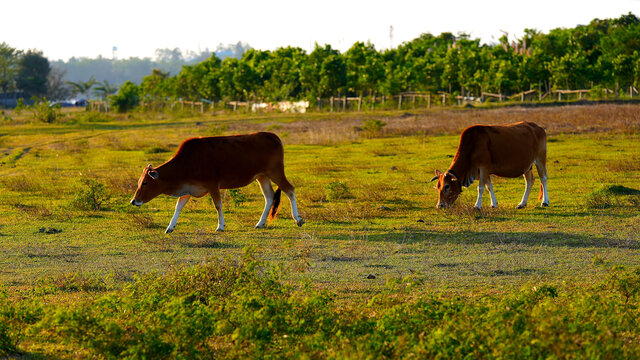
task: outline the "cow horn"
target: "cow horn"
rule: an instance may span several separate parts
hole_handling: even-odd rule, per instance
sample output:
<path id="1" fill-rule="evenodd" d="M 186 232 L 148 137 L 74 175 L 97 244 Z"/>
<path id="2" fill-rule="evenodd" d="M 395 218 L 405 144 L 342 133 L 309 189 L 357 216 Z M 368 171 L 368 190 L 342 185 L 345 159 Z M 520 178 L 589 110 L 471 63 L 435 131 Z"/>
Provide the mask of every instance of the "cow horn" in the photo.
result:
<path id="1" fill-rule="evenodd" d="M 438 179 L 438 176 L 434 176 L 430 181 L 432 182 L 433 181 Z"/>

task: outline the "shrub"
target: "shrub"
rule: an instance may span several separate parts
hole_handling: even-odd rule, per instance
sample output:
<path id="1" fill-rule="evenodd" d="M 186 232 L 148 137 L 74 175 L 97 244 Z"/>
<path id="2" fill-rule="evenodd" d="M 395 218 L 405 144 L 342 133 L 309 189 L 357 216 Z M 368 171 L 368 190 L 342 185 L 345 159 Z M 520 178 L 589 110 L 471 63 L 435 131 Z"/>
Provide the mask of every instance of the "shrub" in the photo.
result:
<path id="1" fill-rule="evenodd" d="M 139 104 L 140 98 L 140 93 L 139 89 L 137 85 L 130 81 L 126 81 L 122 86 L 116 95 L 113 95 L 110 99 L 111 105 L 115 111 L 123 113 L 133 109 Z"/>
<path id="2" fill-rule="evenodd" d="M 16 352 L 16 341 L 13 337 L 10 330 L 9 325 L 4 317 L 0 315 L 0 356 L 7 356 L 12 353 Z"/>
<path id="3" fill-rule="evenodd" d="M 45 98 L 41 100 L 37 100 L 29 109 L 32 111 L 33 117 L 36 120 L 47 123 L 52 123 L 63 116 L 60 109 L 59 105 L 52 106 Z"/>
<path id="4" fill-rule="evenodd" d="M 387 123 L 381 120 L 377 119 L 368 119 L 364 121 L 362 129 L 364 131 L 370 135 L 374 135 L 379 134 Z"/>
<path id="5" fill-rule="evenodd" d="M 104 185 L 93 179 L 82 179 L 81 182 L 84 186 L 77 189 L 73 202 L 73 205 L 80 210 L 101 210 L 102 204 L 110 199 L 104 188 Z"/>
<path id="6" fill-rule="evenodd" d="M 240 207 L 245 203 L 247 199 L 246 194 L 245 194 L 240 190 L 242 189 L 231 189 L 226 193 L 228 193 L 235 208 L 239 208 Z"/>
<path id="7" fill-rule="evenodd" d="M 336 200 L 343 199 L 351 197 L 350 191 L 345 182 L 337 181 L 329 183 L 326 187 L 328 193 L 327 198 L 330 200 Z"/>
<path id="8" fill-rule="evenodd" d="M 593 191 L 586 197 L 586 204 L 587 208 L 600 209 L 610 208 L 614 206 L 626 206 L 637 207 L 640 202 L 640 190 L 634 189 L 619 185 L 606 185 L 608 186 L 603 186 Z"/>

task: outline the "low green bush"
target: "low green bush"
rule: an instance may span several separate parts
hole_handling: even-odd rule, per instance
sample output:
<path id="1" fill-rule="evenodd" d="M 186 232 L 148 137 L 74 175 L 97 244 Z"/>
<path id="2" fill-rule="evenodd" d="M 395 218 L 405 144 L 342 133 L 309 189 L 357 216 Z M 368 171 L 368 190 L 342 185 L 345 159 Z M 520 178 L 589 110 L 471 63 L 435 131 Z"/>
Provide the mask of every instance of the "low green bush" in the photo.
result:
<path id="1" fill-rule="evenodd" d="M 346 183 L 341 181 L 334 181 L 326 185 L 327 193 L 327 198 L 330 200 L 336 200 L 348 198 L 352 196 L 350 191 Z"/>
<path id="2" fill-rule="evenodd" d="M 79 186 L 76 191 L 72 203 L 77 209 L 87 211 L 98 211 L 102 209 L 102 205 L 109 200 L 110 197 L 107 193 L 103 184 L 93 179 L 88 179 L 86 178 L 81 180 L 82 186 Z"/>
<path id="3" fill-rule="evenodd" d="M 192 267 L 178 268 L 163 276 L 145 275 L 123 290 L 76 303 L 71 306 L 49 305 L 33 301 L 0 302 L 0 341 L 0 354 L 10 354 L 18 350 L 20 337 L 29 336 L 29 342 L 57 342 L 75 351 L 82 350 L 86 354 L 108 358 L 378 358 L 635 358 L 640 356 L 638 320 L 640 312 L 640 270 L 610 269 L 608 279 L 590 288 L 560 288 L 545 285 L 533 286 L 505 295 L 472 296 L 414 295 L 414 286 L 403 291 L 393 288 L 364 303 L 340 303 L 332 293 L 284 284 L 278 272 L 270 269 L 247 252 L 242 262 L 216 261 Z M 404 286 L 404 280 L 394 286 Z"/>

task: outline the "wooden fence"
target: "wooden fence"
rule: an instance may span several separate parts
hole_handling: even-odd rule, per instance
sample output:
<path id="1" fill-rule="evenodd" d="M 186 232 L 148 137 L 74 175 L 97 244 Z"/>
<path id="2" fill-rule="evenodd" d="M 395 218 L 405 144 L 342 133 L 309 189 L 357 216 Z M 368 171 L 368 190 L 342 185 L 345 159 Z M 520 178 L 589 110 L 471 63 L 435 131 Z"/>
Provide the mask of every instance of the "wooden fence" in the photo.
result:
<path id="1" fill-rule="evenodd" d="M 439 92 L 435 94 L 424 92 L 406 92 L 391 96 L 379 95 L 352 97 L 342 96 L 326 98 L 317 98 L 314 107 L 318 112 L 326 111 L 331 112 L 391 110 L 414 109 L 430 109 L 434 106 L 443 106 L 473 104 L 478 104 L 490 101 L 502 102 L 507 101 L 532 102 L 547 100 L 554 101 L 579 100 L 592 97 L 592 93 L 605 98 L 618 93 L 610 89 L 602 88 L 600 89 L 558 90 L 543 92 L 534 89 L 511 95 L 496 93 L 482 92 L 479 97 L 453 95 L 446 92 Z M 141 109 L 156 111 L 176 110 L 198 112 L 203 113 L 207 112 L 214 113 L 222 111 L 267 112 L 280 111 L 284 112 L 289 111 L 305 112 L 298 109 L 290 110 L 292 107 L 283 107 L 278 104 L 293 102 L 233 101 L 204 101 L 144 102 L 140 104 Z M 90 110 L 107 112 L 111 110 L 108 103 L 104 101 L 90 101 Z M 630 99 L 640 94 L 637 88 L 630 86 L 628 94 Z"/>

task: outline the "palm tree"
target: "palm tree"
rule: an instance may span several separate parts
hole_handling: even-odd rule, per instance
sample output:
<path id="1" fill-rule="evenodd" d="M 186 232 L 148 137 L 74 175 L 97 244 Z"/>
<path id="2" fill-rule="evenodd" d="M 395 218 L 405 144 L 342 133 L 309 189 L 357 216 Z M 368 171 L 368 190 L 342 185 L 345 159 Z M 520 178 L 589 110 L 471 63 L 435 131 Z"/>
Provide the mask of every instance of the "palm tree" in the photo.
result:
<path id="1" fill-rule="evenodd" d="M 94 94 L 103 100 L 107 98 L 109 95 L 113 95 L 114 94 L 118 91 L 118 87 L 110 85 L 108 81 L 104 80 L 100 85 L 95 87 L 93 91 Z"/>
<path id="2" fill-rule="evenodd" d="M 73 82 L 69 81 L 67 83 L 71 86 L 73 87 L 72 93 L 76 96 L 79 94 L 84 94 L 88 99 L 90 92 L 91 88 L 96 84 L 99 82 L 92 76 L 91 77 L 88 81 L 84 82 L 81 81 L 77 82 Z"/>

